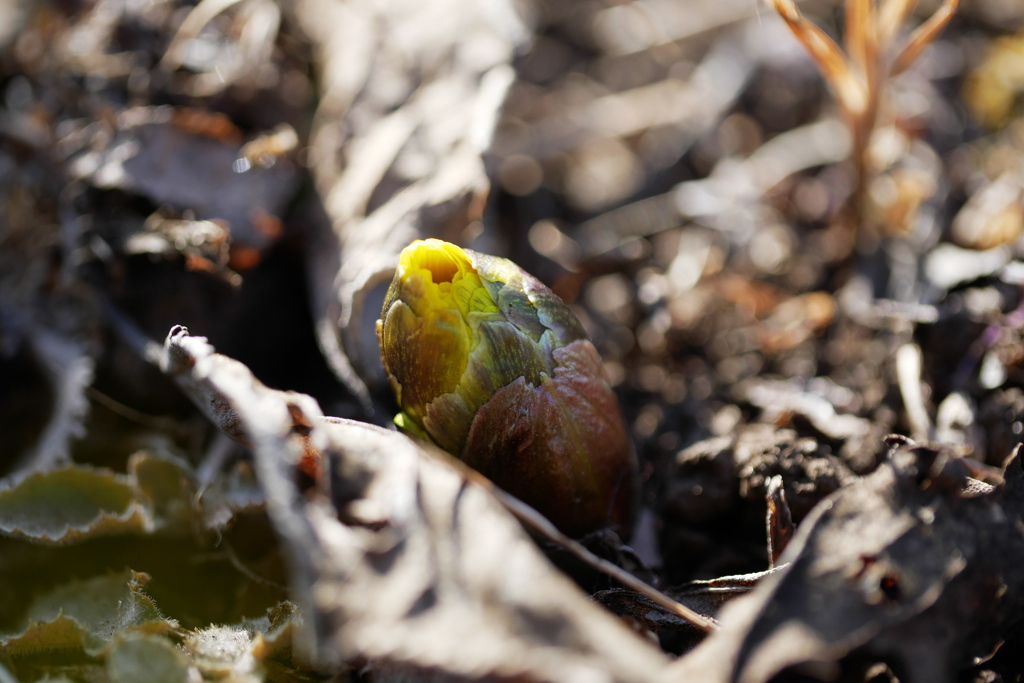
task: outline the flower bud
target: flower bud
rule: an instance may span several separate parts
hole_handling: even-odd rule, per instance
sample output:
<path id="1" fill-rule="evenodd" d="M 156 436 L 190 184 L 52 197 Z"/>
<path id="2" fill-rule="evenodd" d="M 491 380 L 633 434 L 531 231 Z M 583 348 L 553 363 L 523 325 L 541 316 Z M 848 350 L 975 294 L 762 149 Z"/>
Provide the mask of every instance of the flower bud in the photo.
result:
<path id="1" fill-rule="evenodd" d="M 456 455 L 505 490 L 533 506 L 565 532 L 576 536 L 609 524 L 626 527 L 630 519 L 636 485 L 636 463 L 616 398 L 604 377 L 599 356 L 575 315 L 553 292 L 509 260 L 473 252 L 439 240 L 414 241 L 402 253 L 377 326 L 384 366 L 402 412 L 394 419 L 401 428 Z"/>

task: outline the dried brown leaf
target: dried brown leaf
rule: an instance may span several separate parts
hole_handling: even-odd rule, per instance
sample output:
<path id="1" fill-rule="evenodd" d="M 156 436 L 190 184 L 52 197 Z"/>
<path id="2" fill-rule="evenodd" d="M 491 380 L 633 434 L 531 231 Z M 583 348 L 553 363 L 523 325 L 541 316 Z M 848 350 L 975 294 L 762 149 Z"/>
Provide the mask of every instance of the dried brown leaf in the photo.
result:
<path id="1" fill-rule="evenodd" d="M 471 678 L 498 677 L 548 681 L 584 680 L 598 671 L 609 681 L 651 681 L 667 664 L 662 655 L 588 600 L 568 580 L 550 566 L 514 518 L 482 486 L 466 478 L 444 453 L 426 448 L 401 434 L 358 422 L 321 418 L 317 404 L 305 396 L 270 390 L 258 383 L 241 363 L 213 353 L 209 345 L 176 327 L 168 338 L 166 350 L 189 362 L 164 365 L 190 377 L 189 386 L 200 386 L 224 399 L 255 451 L 257 470 L 268 499 L 268 509 L 292 560 L 292 588 L 310 615 L 307 622 L 319 660 L 338 666 L 355 660 Z M 323 480 L 303 496 L 293 482 L 295 468 L 303 456 L 303 438 L 320 451 L 325 471 Z"/>
<path id="2" fill-rule="evenodd" d="M 320 66 L 322 97 L 312 132 L 310 165 L 329 220 L 311 246 L 312 289 L 319 341 L 335 373 L 369 406 L 369 395 L 351 364 L 372 383 L 383 383 L 373 326 L 384 294 L 367 302 L 370 290 L 389 281 L 401 249 L 415 239 L 433 236 L 464 243 L 463 230 L 480 217 L 489 185 L 481 157 L 488 147 L 498 111 L 514 75 L 509 63 L 527 35 L 510 0 L 488 0 L 470 3 L 449 0 L 427 3 L 359 1 L 305 0 L 295 7 L 301 24 L 314 42 Z"/>
<path id="3" fill-rule="evenodd" d="M 139 107 L 123 111 L 117 117 L 116 130 L 101 130 L 96 136 L 96 146 L 71 158 L 69 165 L 70 174 L 103 189 L 116 189 L 144 196 L 159 205 L 167 205 L 177 210 L 191 210 L 199 219 L 219 219 L 227 222 L 233 244 L 261 249 L 272 243 L 275 236 L 260 229 L 265 216 L 280 216 L 297 187 L 298 175 L 295 165 L 284 160 L 269 168 L 255 167 L 242 174 L 232 170 L 237 159 L 243 157 L 241 132 L 225 116 L 200 110 L 176 109 L 168 107 Z"/>
<path id="4" fill-rule="evenodd" d="M 953 681 L 955 672 L 978 655 L 987 655 L 1020 613 L 1024 583 L 1024 537 L 1020 520 L 1020 504 L 1024 489 L 1024 470 L 1017 455 L 1006 465 L 1006 484 L 995 489 L 968 478 L 965 466 L 950 454 L 900 439 L 887 462 L 873 474 L 841 490 L 815 507 L 780 560 L 789 564 L 760 584 L 750 596 L 733 601 L 721 613 L 723 628 L 675 665 L 667 680 L 737 681 L 763 683 L 783 672 L 807 674 L 819 679 L 835 679 L 843 670 L 844 658 L 854 653 L 870 661 L 882 659 L 900 668 L 902 680 L 913 682 Z"/>

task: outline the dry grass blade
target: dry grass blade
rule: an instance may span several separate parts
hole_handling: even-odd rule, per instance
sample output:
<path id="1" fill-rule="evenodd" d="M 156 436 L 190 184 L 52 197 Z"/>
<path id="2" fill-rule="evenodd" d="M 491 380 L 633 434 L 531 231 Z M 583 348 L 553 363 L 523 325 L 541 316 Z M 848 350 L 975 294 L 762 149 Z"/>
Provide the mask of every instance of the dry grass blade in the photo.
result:
<path id="1" fill-rule="evenodd" d="M 462 471 L 466 479 L 474 482 L 489 490 L 503 506 L 526 526 L 546 539 L 564 548 L 581 561 L 613 578 L 624 586 L 648 599 L 664 609 L 706 632 L 710 633 L 718 630 L 718 624 L 714 619 L 699 613 L 669 597 L 618 566 L 597 556 L 581 544 L 560 531 L 553 524 L 537 511 L 517 498 L 500 489 L 484 476 L 455 459 L 450 459 L 451 464 Z"/>
<path id="2" fill-rule="evenodd" d="M 899 74 L 911 65 L 916 59 L 924 48 L 934 40 L 950 20 L 960 4 L 960 0 L 946 0 L 940 8 L 923 24 L 912 33 L 907 44 L 896 59 L 893 66 L 892 75 Z"/>
<path id="3" fill-rule="evenodd" d="M 842 223 L 861 235 L 874 235 L 880 227 L 871 216 L 879 210 L 868 195 L 868 188 L 882 169 L 872 169 L 868 149 L 880 115 L 888 116 L 882 105 L 883 93 L 889 80 L 909 66 L 928 43 L 935 39 L 949 21 L 959 4 L 959 0 L 946 0 L 932 17 L 911 34 L 906 45 L 900 51 L 894 44 L 902 23 L 917 4 L 917 0 L 845 0 L 845 55 L 825 33 L 803 17 L 792 0 L 772 0 L 772 4 L 807 50 L 834 91 L 837 100 L 847 114 L 847 123 L 853 139 L 852 163 L 856 174 L 856 183 L 845 208 Z M 869 253 L 877 247 L 861 243 Z"/>
<path id="4" fill-rule="evenodd" d="M 917 4 L 917 0 L 883 0 L 878 12 L 878 44 L 883 45 L 890 45 L 903 23 Z"/>
<path id="5" fill-rule="evenodd" d="M 867 95 L 863 83 L 855 77 L 845 56 L 837 44 L 822 30 L 806 19 L 799 11 L 792 0 L 772 0 L 773 6 L 786 22 L 791 31 L 805 47 L 833 88 L 842 107 L 851 115 L 858 115 L 865 111 L 867 104 Z"/>
<path id="6" fill-rule="evenodd" d="M 875 67 L 877 52 L 877 38 L 875 30 L 875 11 L 874 0 L 847 0 L 846 7 L 845 44 L 850 63 L 856 72 L 868 78 Z"/>

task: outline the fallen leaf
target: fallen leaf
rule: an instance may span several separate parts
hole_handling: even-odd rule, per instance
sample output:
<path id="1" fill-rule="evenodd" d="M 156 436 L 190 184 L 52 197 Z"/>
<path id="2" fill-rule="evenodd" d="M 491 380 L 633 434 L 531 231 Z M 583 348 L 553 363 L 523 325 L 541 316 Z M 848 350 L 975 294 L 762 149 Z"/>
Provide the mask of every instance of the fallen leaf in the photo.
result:
<path id="1" fill-rule="evenodd" d="M 729 604 L 721 615 L 722 628 L 674 666 L 668 680 L 767 682 L 782 672 L 802 673 L 818 680 L 835 680 L 854 661 L 884 661 L 900 672 L 901 682 L 948 682 L 975 657 L 986 657 L 1002 639 L 1004 631 L 1020 614 L 1024 581 L 1024 533 L 1020 515 L 1024 484 L 1024 469 L 1017 453 L 1005 464 L 1006 483 L 995 488 L 968 478 L 966 467 L 948 453 L 902 439 L 895 443 L 887 462 L 874 473 L 838 491 L 818 505 L 802 525 L 780 560 L 788 565 L 761 583 L 754 592 Z"/>
<path id="2" fill-rule="evenodd" d="M 662 672 L 667 662 L 663 655 L 593 603 L 550 565 L 517 522 L 484 486 L 468 479 L 444 452 L 424 446 L 399 433 L 353 421 L 322 417 L 315 402 L 307 396 L 270 390 L 257 382 L 242 364 L 214 353 L 209 344 L 176 326 L 167 337 L 164 363 L 201 403 L 213 399 L 231 416 L 226 423 L 253 444 L 257 473 L 267 495 L 268 510 L 292 562 L 292 590 L 307 614 L 305 643 L 320 663 L 336 667 L 358 661 L 385 668 L 393 666 L 466 678 L 522 678 L 538 681 L 584 681 L 598 675 L 609 681 L 645 681 Z M 295 484 L 295 471 L 301 462 L 306 439 L 322 453 L 326 475 L 304 495 Z"/>
<path id="3" fill-rule="evenodd" d="M 460 243 L 464 229 L 480 217 L 490 185 L 481 157 L 489 147 L 498 112 L 514 76 L 510 63 L 528 35 L 513 3 L 507 0 L 411 2 L 304 0 L 295 6 L 299 22 L 313 41 L 320 64 L 321 98 L 310 138 L 310 166 L 329 221 L 322 224 L 310 244 L 311 290 L 320 344 L 333 369 L 372 413 L 366 386 L 353 367 L 372 384 L 383 384 L 373 326 L 385 291 L 371 298 L 371 289 L 386 286 L 398 261 L 398 253 L 415 238 L 440 237 Z"/>

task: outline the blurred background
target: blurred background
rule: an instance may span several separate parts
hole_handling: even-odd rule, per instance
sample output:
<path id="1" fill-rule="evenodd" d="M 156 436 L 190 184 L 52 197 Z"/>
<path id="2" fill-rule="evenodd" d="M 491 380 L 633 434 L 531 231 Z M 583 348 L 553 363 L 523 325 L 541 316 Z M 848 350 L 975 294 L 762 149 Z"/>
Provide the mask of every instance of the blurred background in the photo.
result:
<path id="1" fill-rule="evenodd" d="M 181 578 L 150 587 L 160 607 L 189 627 L 253 616 L 285 595 L 238 569 L 256 565 L 279 574 L 280 557 L 260 545 L 269 533 L 243 449 L 225 442 L 146 356 L 173 324 L 182 324 L 250 367 L 269 386 L 312 394 L 326 413 L 387 424 L 395 408 L 379 367 L 373 323 L 399 249 L 414 237 L 435 236 L 515 260 L 572 304 L 597 345 L 623 407 L 643 466 L 644 508 L 634 544 L 666 583 L 765 568 L 765 479 L 783 470 L 796 523 L 824 494 L 877 466 L 891 431 L 950 444 L 980 463 L 997 466 L 1024 437 L 1024 309 L 1020 308 L 1024 266 L 1024 4 L 1016 0 L 964 0 L 952 19 L 899 74 L 888 76 L 898 54 L 942 3 L 923 0 L 880 43 L 869 90 L 877 105 L 871 120 L 852 116 L 837 91 L 771 5 L 753 0 L 380 1 L 169 0 L 0 1 L 0 444 L 0 475 L 52 471 L 72 461 L 128 477 L 133 453 L 162 453 L 187 473 L 196 489 L 221 491 L 184 528 L 173 565 Z M 62 580 L 128 564 L 153 572 L 170 559 L 157 538 L 133 545 L 88 526 L 85 545 L 48 548 L 0 538 L 0 632 L 16 630 L 32 597 Z M 778 430 L 724 472 L 716 459 L 679 455 L 702 439 L 750 434 L 758 425 Z M 843 0 L 808 0 L 799 11 L 843 47 L 847 10 Z M 230 598 L 189 595 L 197 576 L 215 576 Z M 234 535 L 232 556 L 211 548 L 207 533 Z M 14 524 L 4 534 L 33 538 Z"/>

